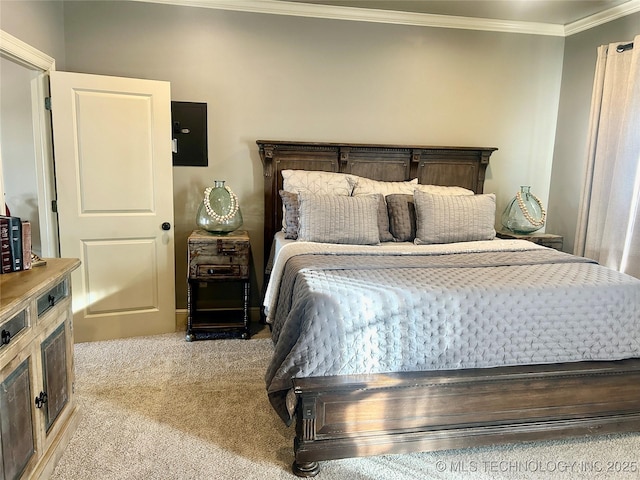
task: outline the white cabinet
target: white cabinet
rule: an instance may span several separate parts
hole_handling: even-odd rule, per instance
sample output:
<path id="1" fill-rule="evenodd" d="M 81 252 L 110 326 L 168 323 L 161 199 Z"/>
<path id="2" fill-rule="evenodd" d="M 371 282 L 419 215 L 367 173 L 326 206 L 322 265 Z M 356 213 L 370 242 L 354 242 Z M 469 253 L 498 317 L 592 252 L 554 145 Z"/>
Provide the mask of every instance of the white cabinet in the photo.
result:
<path id="1" fill-rule="evenodd" d="M 1 332 L 0 355 L 0 480 L 35 478 L 47 478 L 53 470 L 77 424 L 78 417 L 74 394 L 73 333 L 70 274 L 80 263 L 74 259 L 47 259 L 47 265 L 29 270 L 0 275 L 0 328 Z"/>

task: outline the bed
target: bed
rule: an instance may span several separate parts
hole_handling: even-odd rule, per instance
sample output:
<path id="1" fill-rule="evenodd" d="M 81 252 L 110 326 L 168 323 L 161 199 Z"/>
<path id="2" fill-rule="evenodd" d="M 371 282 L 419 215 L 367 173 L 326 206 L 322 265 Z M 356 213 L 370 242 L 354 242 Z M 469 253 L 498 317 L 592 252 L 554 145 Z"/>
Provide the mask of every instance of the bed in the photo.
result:
<path id="1" fill-rule="evenodd" d="M 434 450 L 640 430 L 640 281 L 599 266 L 591 261 L 520 240 L 495 240 L 487 229 L 494 196 L 483 193 L 485 172 L 495 148 L 442 147 L 258 141 L 265 179 L 265 258 L 271 258 L 266 270 L 265 316 L 272 329 L 275 351 L 266 375 L 268 394 L 273 407 L 287 424 L 295 422 L 293 473 L 304 478 L 318 474 L 320 461 L 349 457 Z M 357 237 L 336 239 L 314 229 L 322 221 L 335 222 L 336 212 L 373 218 L 385 205 L 390 225 L 383 227 L 381 216 L 353 228 L 354 219 L 339 229 Z M 288 222 L 291 205 L 285 187 L 297 192 L 297 240 Z M 453 205 L 464 214 L 451 225 L 442 213 Z M 329 196 L 289 187 L 299 185 L 333 189 Z M 373 221 L 380 238 L 373 238 Z"/>

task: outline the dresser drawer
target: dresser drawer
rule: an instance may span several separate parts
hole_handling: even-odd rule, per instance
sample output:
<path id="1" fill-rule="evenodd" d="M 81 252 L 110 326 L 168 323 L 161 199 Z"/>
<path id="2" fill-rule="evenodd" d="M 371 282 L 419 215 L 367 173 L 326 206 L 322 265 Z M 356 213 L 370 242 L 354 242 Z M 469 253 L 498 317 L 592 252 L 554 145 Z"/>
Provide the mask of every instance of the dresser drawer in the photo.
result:
<path id="1" fill-rule="evenodd" d="M 59 283 L 37 299 L 37 313 L 38 317 L 43 316 L 48 310 L 52 308 L 58 303 L 69 295 L 69 290 L 67 280 L 64 280 Z"/>
<path id="2" fill-rule="evenodd" d="M 0 349 L 7 345 L 21 332 L 28 326 L 27 315 L 27 310 L 22 310 L 17 314 L 5 321 L 0 326 L 1 334 Z"/>

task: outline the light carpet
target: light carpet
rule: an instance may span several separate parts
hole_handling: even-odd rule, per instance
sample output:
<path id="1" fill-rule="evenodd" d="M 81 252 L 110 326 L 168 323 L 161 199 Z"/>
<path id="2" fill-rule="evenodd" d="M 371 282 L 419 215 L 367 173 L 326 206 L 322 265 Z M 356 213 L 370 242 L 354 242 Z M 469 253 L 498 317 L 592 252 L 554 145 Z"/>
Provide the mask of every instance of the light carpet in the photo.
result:
<path id="1" fill-rule="evenodd" d="M 292 473 L 294 427 L 287 428 L 271 408 L 265 390 L 264 373 L 273 348 L 270 339 L 200 341 L 189 343 L 184 340 L 184 332 L 147 337 L 79 344 L 75 347 L 76 391 L 81 417 L 80 423 L 52 476 L 52 480 L 261 479 L 297 479 Z M 321 462 L 321 471 L 316 479 L 401 479 L 561 479 L 640 478 L 640 433 L 601 437 L 405 455 L 392 455 Z"/>

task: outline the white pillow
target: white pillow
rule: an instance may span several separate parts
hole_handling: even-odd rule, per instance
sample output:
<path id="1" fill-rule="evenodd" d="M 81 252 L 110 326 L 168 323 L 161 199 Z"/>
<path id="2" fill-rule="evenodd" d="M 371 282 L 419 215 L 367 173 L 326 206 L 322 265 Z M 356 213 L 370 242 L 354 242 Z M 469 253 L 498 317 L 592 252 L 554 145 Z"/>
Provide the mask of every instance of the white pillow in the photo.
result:
<path id="1" fill-rule="evenodd" d="M 336 195 L 318 195 L 302 191 L 298 196 L 299 204 L 299 221 L 298 240 L 305 241 L 345 244 L 374 245 L 379 243 L 378 213 L 380 198 L 376 196 L 361 196 L 355 197 Z"/>
<path id="2" fill-rule="evenodd" d="M 403 193 L 413 194 L 413 192 L 418 182 L 417 178 L 404 182 L 395 182 L 379 181 L 357 176 L 352 176 L 349 178 L 352 188 L 352 196 L 360 195 L 381 194 L 385 196 L 390 194 Z"/>
<path id="3" fill-rule="evenodd" d="M 475 195 L 474 191 L 462 187 L 454 186 L 445 186 L 426 184 L 420 184 L 415 186 L 415 190 L 418 190 L 422 192 L 427 193 L 441 195 Z"/>
<path id="4" fill-rule="evenodd" d="M 352 193 L 352 187 L 349 179 L 350 175 L 341 173 L 320 171 L 294 170 L 289 169 L 281 171 L 283 179 L 283 190 L 289 192 L 297 194 L 301 192 L 307 192 L 317 194 L 324 194 L 343 195 L 350 196 Z M 287 212 L 283 203 L 282 222 L 282 231 L 287 232 Z"/>
<path id="5" fill-rule="evenodd" d="M 282 170 L 283 184 L 283 190 L 290 192 L 297 193 L 305 192 L 317 194 L 345 195 L 350 197 L 353 189 L 349 180 L 350 175 L 341 173 L 318 171 L 296 170 Z"/>
<path id="6" fill-rule="evenodd" d="M 495 194 L 463 195 L 436 195 L 415 190 L 414 199 L 416 215 L 416 233 L 415 244 L 436 244 L 482 240 L 491 240 L 495 238 L 495 217 L 496 203 Z"/>
<path id="7" fill-rule="evenodd" d="M 417 189 L 423 192 L 444 195 L 474 195 L 473 191 L 462 187 L 419 184 L 417 178 L 409 181 L 399 182 L 393 182 L 372 180 L 364 177 L 351 176 L 347 179 L 351 182 L 353 189 L 352 195 L 364 195 L 380 193 L 385 196 L 393 194 L 412 194 Z"/>

